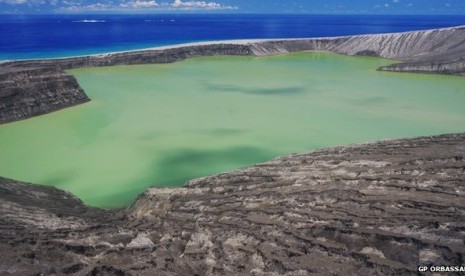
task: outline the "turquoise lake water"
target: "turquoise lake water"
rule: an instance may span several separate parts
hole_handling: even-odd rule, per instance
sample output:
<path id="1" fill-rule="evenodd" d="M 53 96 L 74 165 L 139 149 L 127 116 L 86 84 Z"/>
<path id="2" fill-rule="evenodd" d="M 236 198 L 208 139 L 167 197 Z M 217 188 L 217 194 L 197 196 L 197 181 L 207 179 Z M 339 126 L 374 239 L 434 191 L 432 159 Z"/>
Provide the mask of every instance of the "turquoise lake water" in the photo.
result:
<path id="1" fill-rule="evenodd" d="M 90 205 L 104 207 L 117 207 L 126 205 L 149 186 L 180 186 L 188 179 L 235 169 L 293 152 L 304 152 L 318 148 L 384 139 L 438 134 L 465 131 L 465 77 L 379 72 L 375 68 L 393 61 L 367 57 L 350 57 L 324 53 L 299 53 L 272 57 L 204 57 L 171 64 L 124 66 L 76 69 L 71 71 L 92 101 L 86 104 L 20 122 L 0 126 L 0 175 L 19 180 L 55 186 L 74 193 Z"/>

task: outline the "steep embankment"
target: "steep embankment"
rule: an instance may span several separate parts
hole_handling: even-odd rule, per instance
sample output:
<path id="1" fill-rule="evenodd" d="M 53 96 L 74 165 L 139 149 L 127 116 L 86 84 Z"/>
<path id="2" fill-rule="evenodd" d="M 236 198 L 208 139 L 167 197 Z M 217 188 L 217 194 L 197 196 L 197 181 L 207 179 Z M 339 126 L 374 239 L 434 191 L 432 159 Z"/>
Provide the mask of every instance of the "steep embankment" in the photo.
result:
<path id="1" fill-rule="evenodd" d="M 252 54 L 247 46 L 218 44 L 193 47 L 182 47 L 163 50 L 155 50 L 127 52 L 100 56 L 90 56 L 73 58 L 40 60 L 21 61 L 0 63 L 0 124 L 28 118 L 82 103 L 90 100 L 78 84 L 75 78 L 64 71 L 71 68 L 136 64 L 157 63 L 170 63 L 192 57 L 215 55 L 247 55 Z"/>
<path id="2" fill-rule="evenodd" d="M 347 55 L 358 55 L 373 56 L 403 61 L 403 63 L 378 68 L 381 70 L 388 71 L 423 72 L 424 73 L 436 73 L 460 75 L 465 75 L 465 26 L 460 27 L 400 33 L 369 35 L 364 35 L 345 37 L 321 39 L 313 39 L 291 40 L 272 41 L 253 43 L 252 46 L 254 54 L 259 55 L 264 55 L 308 50 L 327 51 Z"/>
<path id="3" fill-rule="evenodd" d="M 194 274 L 245 275 L 372 274 L 416 274 L 417 264 L 459 265 L 464 263 L 465 217 L 465 134 L 399 140 L 322 150 L 311 153 L 287 156 L 259 165 L 233 172 L 191 181 L 183 188 L 151 189 L 142 195 L 128 209 L 112 212 L 86 207 L 76 197 L 54 188 L 38 186 L 0 178 L 0 274 L 27 275 L 73 274 L 80 275 L 190 275 Z M 0 64 L 0 123 L 26 118 L 86 101 L 86 97 L 72 76 L 65 73 L 64 69 L 88 66 L 172 62 L 191 57 L 209 55 L 262 55 L 308 50 L 328 51 L 351 55 L 367 55 L 398 59 L 407 63 L 380 68 L 383 70 L 403 70 L 464 75 L 464 51 L 465 27 L 430 31 L 340 38 L 237 42 L 183 46 L 173 48 L 54 60 L 25 61 Z"/>
<path id="4" fill-rule="evenodd" d="M 302 51 L 328 51 L 348 55 L 367 55 L 399 60 L 405 62 L 379 68 L 386 71 L 400 71 L 465 75 L 465 26 L 452 28 L 391 34 L 365 35 L 344 37 L 308 39 L 232 41 L 184 45 L 147 50 L 136 51 L 72 58 L 7 62 L 0 64 L 0 123 L 23 119 L 85 102 L 87 97 L 77 84 L 74 78 L 63 71 L 71 68 L 136 64 L 169 63 L 193 57 L 219 55 L 268 55 Z"/>
<path id="5" fill-rule="evenodd" d="M 0 124 L 51 112 L 66 107 L 89 101 L 89 99 L 79 85 L 74 77 L 63 71 L 52 68 L 47 68 L 28 67 L 24 68 L 15 68 L 11 70 L 0 70 Z"/>
<path id="6" fill-rule="evenodd" d="M 141 195 L 128 209 L 113 213 L 86 207 L 72 196 L 54 188 L 34 186 L 0 178 L 0 274 L 28 275 L 37 273 L 46 275 L 54 273 L 59 274 L 96 275 L 100 272 L 112 275 L 280 275 L 340 274 L 344 275 L 415 274 L 418 264 L 463 265 L 465 232 L 465 134 L 398 140 L 320 150 L 311 153 L 291 155 L 245 169 L 190 181 L 185 188 L 154 188 Z"/>

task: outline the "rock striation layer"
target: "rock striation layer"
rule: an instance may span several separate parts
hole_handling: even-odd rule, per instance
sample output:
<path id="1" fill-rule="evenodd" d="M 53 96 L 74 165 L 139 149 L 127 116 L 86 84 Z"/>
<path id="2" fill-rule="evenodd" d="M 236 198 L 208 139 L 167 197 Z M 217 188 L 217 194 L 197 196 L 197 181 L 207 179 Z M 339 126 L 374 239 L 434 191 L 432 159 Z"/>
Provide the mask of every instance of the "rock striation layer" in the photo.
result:
<path id="1" fill-rule="evenodd" d="M 86 102 L 90 100 L 79 85 L 74 77 L 62 70 L 58 70 L 53 68 L 39 67 L 28 67 L 24 68 L 15 68 L 11 70 L 0 70 L 0 124 L 18 120 L 55 111 L 70 106 Z"/>
<path id="2" fill-rule="evenodd" d="M 90 56 L 58 59 L 31 60 L 0 63 L 0 123 L 23 119 L 85 102 L 89 99 L 80 88 L 73 77 L 63 71 L 67 69 L 86 67 L 160 63 L 170 63 L 194 57 L 218 55 L 250 55 L 257 56 L 279 54 L 301 51 L 327 51 L 339 54 L 373 56 L 398 60 L 404 62 L 379 68 L 379 70 L 465 75 L 465 26 L 459 27 L 401 33 L 366 35 L 329 38 L 233 41 L 190 44 L 176 46 Z"/>
<path id="3" fill-rule="evenodd" d="M 332 274 L 351 275 L 415 275 L 419 264 L 463 265 L 465 261 L 465 133 L 409 139 L 404 139 L 320 150 L 309 153 L 290 155 L 251 167 L 214 176 L 189 181 L 184 188 L 153 188 L 141 195 L 131 206 L 124 210 L 106 211 L 87 207 L 71 195 L 53 188 L 38 186 L 0 178 L 0 274 L 15 275 L 288 275 Z"/>
<path id="4" fill-rule="evenodd" d="M 416 274 L 418 264 L 463 265 L 465 261 L 465 133 L 389 141 L 319 150 L 311 153 L 291 155 L 241 170 L 189 181 L 184 188 L 151 188 L 125 210 L 103 210 L 85 206 L 79 199 L 61 190 L 0 178 L 0 275 L 291 275 L 330 274 L 365 275 L 380 274 L 403 275 Z M 303 51 L 328 51 L 340 54 L 374 56 L 395 59 L 404 62 L 380 68 L 380 70 L 437 73 L 465 75 L 465 26 L 429 31 L 331 38 L 221 42 L 74 58 L 7 62 L 0 64 L 0 124 L 22 119 L 85 102 L 89 100 L 72 76 L 63 70 L 80 67 L 173 62 L 192 57 L 215 55 L 267 55 Z"/>

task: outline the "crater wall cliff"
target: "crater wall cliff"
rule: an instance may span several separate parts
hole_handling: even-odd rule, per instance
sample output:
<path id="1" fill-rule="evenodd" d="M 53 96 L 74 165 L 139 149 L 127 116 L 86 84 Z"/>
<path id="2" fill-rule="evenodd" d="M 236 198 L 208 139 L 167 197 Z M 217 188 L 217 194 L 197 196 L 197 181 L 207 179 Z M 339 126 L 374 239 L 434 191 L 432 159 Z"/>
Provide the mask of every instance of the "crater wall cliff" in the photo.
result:
<path id="1" fill-rule="evenodd" d="M 319 150 L 314 152 L 286 156 L 258 165 L 231 172 L 189 181 L 184 188 L 153 188 L 141 195 L 131 206 L 124 210 L 105 211 L 84 206 L 77 198 L 54 188 L 38 186 L 0 178 L 0 274 L 23 275 L 43 274 L 108 275 L 327 275 L 417 275 L 417 265 L 463 265 L 465 232 L 465 134 L 438 136 L 396 140 Z"/>
<path id="2" fill-rule="evenodd" d="M 44 114 L 61 109 L 65 107 L 86 102 L 90 100 L 86 95 L 73 76 L 64 71 L 46 67 L 30 67 L 25 68 L 16 68 L 13 70 L 0 70 L 0 124 L 23 119 L 33 116 Z"/>
<path id="3" fill-rule="evenodd" d="M 0 274 L 15 275 L 300 275 L 320 274 L 375 275 L 416 275 L 418 264 L 463 265 L 465 258 L 465 133 L 397 140 L 328 149 L 282 157 L 269 162 L 227 173 L 189 181 L 184 188 L 151 188 L 125 210 L 102 210 L 85 206 L 79 199 L 61 190 L 0 178 Z M 173 62 L 191 57 L 211 55 L 267 55 L 309 50 L 334 52 L 339 54 L 376 56 L 396 59 L 405 63 L 384 67 L 379 70 L 438 73 L 464 75 L 464 49 L 465 27 L 458 27 L 431 31 L 333 38 L 235 42 L 223 42 L 65 59 L 8 62 L 0 64 L 0 124 L 22 119 L 89 101 L 75 79 L 63 70 L 80 67 Z"/>
<path id="4" fill-rule="evenodd" d="M 194 57 L 218 55 L 252 55 L 257 56 L 279 54 L 300 51 L 327 51 L 347 55 L 366 55 L 394 59 L 404 62 L 379 68 L 379 70 L 465 75 L 465 26 L 451 28 L 388 34 L 365 35 L 329 38 L 265 40 L 233 41 L 202 43 L 135 51 L 69 58 L 17 61 L 0 63 L 0 123 L 4 123 L 27 118 L 85 102 L 89 100 L 74 78 L 63 70 L 71 68 L 140 64 L 169 63 Z"/>

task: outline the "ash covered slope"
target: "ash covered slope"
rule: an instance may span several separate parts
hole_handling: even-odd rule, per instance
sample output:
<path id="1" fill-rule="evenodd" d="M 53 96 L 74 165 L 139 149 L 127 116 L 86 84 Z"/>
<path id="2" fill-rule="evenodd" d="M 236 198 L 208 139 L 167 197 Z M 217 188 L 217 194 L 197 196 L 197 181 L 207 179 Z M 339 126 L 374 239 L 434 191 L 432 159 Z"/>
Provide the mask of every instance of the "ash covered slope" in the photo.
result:
<path id="1" fill-rule="evenodd" d="M 82 103 L 89 100 L 74 78 L 62 70 L 74 68 L 136 64 L 169 63 L 193 57 L 219 55 L 268 55 L 300 51 L 328 51 L 348 55 L 368 55 L 400 60 L 405 62 L 383 67 L 379 70 L 436 73 L 460 75 L 465 75 L 465 26 L 425 31 L 418 31 L 402 33 L 326 38 L 281 40 L 230 41 L 184 45 L 155 49 L 70 58 L 20 61 L 0 63 L 0 123 L 4 123 L 24 119 Z"/>
<path id="2" fill-rule="evenodd" d="M 0 180 L 2 200 L 0 216 L 0 274 L 27 275 L 37 273 L 50 273 L 83 275 L 102 272 L 112 275 L 191 275 L 195 274 L 232 275 L 299 275 L 336 273 L 349 275 L 370 274 L 416 274 L 417 264 L 463 264 L 465 256 L 465 134 L 398 140 L 320 150 L 311 153 L 286 156 L 266 163 L 232 172 L 190 181 L 185 188 L 153 188 L 144 193 L 128 209 L 106 216 L 102 211 L 87 208 L 83 216 L 69 210 L 62 214 L 60 227 L 40 222 L 49 220 L 50 214 L 56 215 L 61 206 L 75 206 L 77 211 L 85 207 L 75 200 L 57 196 L 60 192 L 53 188 L 31 186 L 8 180 Z M 21 200 L 22 193 L 29 200 Z M 35 221 L 28 219 L 32 213 Z"/>
<path id="3" fill-rule="evenodd" d="M 398 33 L 353 36 L 333 38 L 271 41 L 253 44 L 253 53 L 259 55 L 268 55 L 272 53 L 283 53 L 308 50 L 327 51 L 347 55 L 360 55 L 373 56 L 403 61 L 403 63 L 382 67 L 379 70 L 392 71 L 398 71 L 465 75 L 465 26 L 458 27 L 421 31 L 417 31 Z"/>

